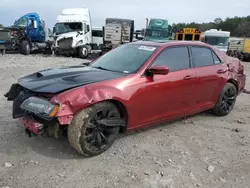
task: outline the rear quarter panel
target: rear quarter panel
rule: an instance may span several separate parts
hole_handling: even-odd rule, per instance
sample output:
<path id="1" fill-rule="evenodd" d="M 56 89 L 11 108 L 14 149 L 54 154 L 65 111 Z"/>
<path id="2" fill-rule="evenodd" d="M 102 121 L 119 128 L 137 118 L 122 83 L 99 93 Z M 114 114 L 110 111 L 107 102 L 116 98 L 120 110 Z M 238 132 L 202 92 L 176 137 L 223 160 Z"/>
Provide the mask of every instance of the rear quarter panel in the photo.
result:
<path id="1" fill-rule="evenodd" d="M 244 69 L 244 66 L 242 62 L 237 58 L 232 57 L 228 56 L 224 53 L 223 53 L 216 49 L 214 49 L 222 61 L 222 62 L 228 66 L 228 76 L 227 81 L 233 82 L 237 87 L 238 91 L 238 95 L 239 94 L 244 90 L 245 86 L 246 79 L 246 75 L 241 73 L 241 69 Z"/>

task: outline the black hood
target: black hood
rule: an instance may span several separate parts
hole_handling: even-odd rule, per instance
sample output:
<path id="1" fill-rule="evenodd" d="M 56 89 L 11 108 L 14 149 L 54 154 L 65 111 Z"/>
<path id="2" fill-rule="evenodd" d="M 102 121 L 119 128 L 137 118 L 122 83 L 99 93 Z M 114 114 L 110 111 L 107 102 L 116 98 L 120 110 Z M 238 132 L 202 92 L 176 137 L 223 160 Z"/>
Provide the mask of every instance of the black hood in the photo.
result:
<path id="1" fill-rule="evenodd" d="M 67 67 L 43 70 L 27 76 L 23 77 L 18 80 L 19 85 L 29 90 L 34 92 L 49 93 L 58 93 L 72 88 L 89 84 L 98 82 L 118 78 L 126 75 L 121 73 L 102 70 L 87 66 L 70 66 L 72 67 Z"/>

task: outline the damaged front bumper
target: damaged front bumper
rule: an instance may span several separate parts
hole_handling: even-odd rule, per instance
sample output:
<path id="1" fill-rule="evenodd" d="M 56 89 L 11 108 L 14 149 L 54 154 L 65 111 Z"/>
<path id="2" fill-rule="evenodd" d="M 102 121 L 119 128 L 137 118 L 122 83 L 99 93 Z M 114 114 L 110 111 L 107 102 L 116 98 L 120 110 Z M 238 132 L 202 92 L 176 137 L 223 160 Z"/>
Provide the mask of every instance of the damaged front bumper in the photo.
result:
<path id="1" fill-rule="evenodd" d="M 19 123 L 25 127 L 26 128 L 26 132 L 31 136 L 31 132 L 37 135 L 43 132 L 44 128 L 44 125 L 43 124 L 31 119 L 26 117 L 21 117 L 23 118 L 19 118 Z"/>
<path id="2" fill-rule="evenodd" d="M 48 100 L 50 99 L 43 98 L 32 92 L 27 90 L 18 84 L 13 84 L 10 89 L 8 93 L 5 94 L 5 98 L 6 97 L 8 101 L 13 101 L 12 115 L 13 119 L 18 119 L 20 124 L 24 125 L 25 128 L 27 133 L 31 134 L 31 132 L 35 134 L 38 134 L 42 132 L 47 128 L 56 124 L 57 124 L 57 120 L 56 115 L 59 109 L 59 105 L 55 104 L 53 104 Z"/>

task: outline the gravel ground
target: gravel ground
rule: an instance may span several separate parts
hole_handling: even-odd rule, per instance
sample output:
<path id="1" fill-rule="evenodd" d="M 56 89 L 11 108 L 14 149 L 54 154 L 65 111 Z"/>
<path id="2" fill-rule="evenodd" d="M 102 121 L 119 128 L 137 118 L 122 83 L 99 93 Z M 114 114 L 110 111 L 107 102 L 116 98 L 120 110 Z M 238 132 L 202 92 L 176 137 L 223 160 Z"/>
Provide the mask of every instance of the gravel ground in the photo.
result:
<path id="1" fill-rule="evenodd" d="M 46 187 L 61 188 L 92 188 L 97 187 L 104 188 L 109 187 L 146 188 L 169 187 L 174 188 L 191 187 L 202 187 L 206 188 L 223 187 L 247 188 L 250 184 L 250 112 L 250 96 L 246 94 L 241 94 L 233 111 L 226 117 L 219 118 L 207 113 L 176 121 L 149 129 L 123 135 L 115 142 L 111 148 L 101 155 L 93 158 L 85 158 L 79 155 L 71 148 L 66 140 L 56 140 L 52 138 L 46 138 L 36 137 L 28 138 L 24 131 L 11 116 L 11 104 L 3 96 L 10 86 L 17 78 L 41 69 L 65 65 L 75 65 L 84 61 L 72 58 L 33 56 L 11 55 L 0 56 L 1 81 L 0 86 L 0 131 L 0 187 L 21 188 L 42 188 Z M 250 75 L 250 63 L 245 63 L 246 74 Z M 249 77 L 246 85 L 250 85 Z"/>

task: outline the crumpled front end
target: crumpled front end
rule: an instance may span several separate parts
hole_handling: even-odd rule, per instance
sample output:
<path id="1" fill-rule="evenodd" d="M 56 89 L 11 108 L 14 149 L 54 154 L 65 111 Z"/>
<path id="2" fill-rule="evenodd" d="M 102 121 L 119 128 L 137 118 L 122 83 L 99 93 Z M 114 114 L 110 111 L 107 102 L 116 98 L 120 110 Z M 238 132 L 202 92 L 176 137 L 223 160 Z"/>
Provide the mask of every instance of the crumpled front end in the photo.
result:
<path id="1" fill-rule="evenodd" d="M 55 130 L 55 128 L 59 123 L 56 117 L 58 111 L 60 106 L 58 104 L 54 104 L 50 102 L 51 96 L 45 94 L 35 93 L 24 88 L 18 84 L 13 84 L 10 89 L 5 95 L 8 101 L 13 101 L 12 115 L 13 119 L 18 119 L 21 124 L 26 128 L 26 132 L 30 135 L 32 134 L 49 133 L 49 135 L 54 134 L 60 130 Z M 53 130 L 52 132 L 51 134 L 51 130 Z"/>
<path id="2" fill-rule="evenodd" d="M 76 50 L 76 48 L 85 44 L 84 37 L 80 34 L 76 32 L 72 32 L 70 33 L 62 34 L 57 37 L 55 43 L 55 49 L 58 51 L 72 51 Z"/>

